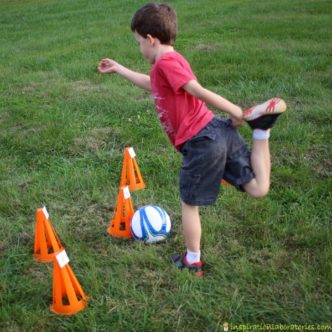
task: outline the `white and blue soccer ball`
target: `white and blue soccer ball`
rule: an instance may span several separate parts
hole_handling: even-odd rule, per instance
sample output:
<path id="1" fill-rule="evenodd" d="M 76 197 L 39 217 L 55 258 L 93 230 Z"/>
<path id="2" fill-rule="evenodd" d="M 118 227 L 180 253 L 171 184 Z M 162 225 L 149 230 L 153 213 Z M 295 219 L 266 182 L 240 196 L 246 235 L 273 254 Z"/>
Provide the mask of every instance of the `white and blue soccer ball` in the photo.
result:
<path id="1" fill-rule="evenodd" d="M 154 205 L 148 205 L 138 209 L 134 214 L 131 221 L 131 231 L 134 239 L 143 241 L 146 243 L 154 243 L 162 241 L 166 239 L 170 235 L 171 225 L 170 217 L 169 216 L 164 209 Z"/>

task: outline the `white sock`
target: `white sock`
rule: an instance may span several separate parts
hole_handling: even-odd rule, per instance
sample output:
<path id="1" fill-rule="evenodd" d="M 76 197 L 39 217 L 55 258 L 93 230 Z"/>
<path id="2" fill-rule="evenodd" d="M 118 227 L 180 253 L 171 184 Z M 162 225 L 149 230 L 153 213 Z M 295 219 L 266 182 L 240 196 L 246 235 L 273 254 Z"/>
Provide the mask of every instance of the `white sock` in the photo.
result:
<path id="1" fill-rule="evenodd" d="M 186 258 L 189 264 L 192 264 L 200 261 L 200 253 L 201 255 L 200 251 L 196 252 L 193 252 L 187 249 L 187 251 Z"/>
<path id="2" fill-rule="evenodd" d="M 254 129 L 253 132 L 253 139 L 256 140 L 268 140 L 270 136 L 270 129 L 265 130 L 259 129 Z"/>

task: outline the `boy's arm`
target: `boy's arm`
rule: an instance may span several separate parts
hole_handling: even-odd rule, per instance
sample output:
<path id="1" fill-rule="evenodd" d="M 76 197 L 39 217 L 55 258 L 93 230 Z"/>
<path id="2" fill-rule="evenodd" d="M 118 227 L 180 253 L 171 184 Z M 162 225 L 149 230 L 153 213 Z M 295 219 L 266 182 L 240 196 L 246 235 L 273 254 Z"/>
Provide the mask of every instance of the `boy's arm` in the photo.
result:
<path id="1" fill-rule="evenodd" d="M 98 69 L 100 73 L 116 73 L 120 75 L 137 86 L 146 90 L 151 91 L 151 87 L 150 78 L 148 75 L 136 72 L 133 71 L 121 65 L 113 60 L 109 59 L 105 59 L 101 60 L 98 66 Z"/>
<path id="2" fill-rule="evenodd" d="M 227 113 L 231 116 L 234 126 L 237 127 L 241 125 L 243 116 L 242 111 L 240 107 L 232 103 L 226 99 L 211 91 L 202 87 L 196 80 L 191 80 L 182 87 L 185 91 L 194 96 L 202 100 L 211 106 L 219 110 Z"/>

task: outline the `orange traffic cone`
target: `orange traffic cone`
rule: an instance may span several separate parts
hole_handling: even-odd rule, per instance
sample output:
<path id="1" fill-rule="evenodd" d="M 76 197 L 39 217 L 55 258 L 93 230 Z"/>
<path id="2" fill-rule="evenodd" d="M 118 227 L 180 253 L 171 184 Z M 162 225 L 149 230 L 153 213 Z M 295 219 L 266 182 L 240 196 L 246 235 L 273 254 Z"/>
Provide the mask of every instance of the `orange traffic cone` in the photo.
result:
<path id="1" fill-rule="evenodd" d="M 121 177 L 120 187 L 128 185 L 130 190 L 133 191 L 144 189 L 146 186 L 142 178 L 136 159 L 136 155 L 134 149 L 131 147 L 126 147 L 125 150 L 123 163 Z"/>
<path id="2" fill-rule="evenodd" d="M 130 226 L 131 219 L 134 213 L 134 209 L 132 203 L 130 193 L 128 186 L 124 186 L 126 187 L 121 187 L 118 196 L 116 205 L 116 209 L 114 217 L 111 221 L 109 226 L 107 230 L 108 233 L 115 237 L 130 238 L 132 237 Z"/>
<path id="3" fill-rule="evenodd" d="M 63 249 L 63 247 L 60 242 L 59 238 L 56 233 L 49 219 L 49 215 L 45 207 L 37 209 L 36 214 L 36 225 L 34 247 L 34 257 L 38 260 L 42 262 L 52 262 L 54 257 L 54 253 L 59 251 Z"/>
<path id="4" fill-rule="evenodd" d="M 50 309 L 54 313 L 62 315 L 73 315 L 82 310 L 86 307 L 86 302 L 88 299 L 69 265 L 69 259 L 64 249 L 60 252 L 56 253 L 54 260 L 53 277 L 53 300 Z"/>

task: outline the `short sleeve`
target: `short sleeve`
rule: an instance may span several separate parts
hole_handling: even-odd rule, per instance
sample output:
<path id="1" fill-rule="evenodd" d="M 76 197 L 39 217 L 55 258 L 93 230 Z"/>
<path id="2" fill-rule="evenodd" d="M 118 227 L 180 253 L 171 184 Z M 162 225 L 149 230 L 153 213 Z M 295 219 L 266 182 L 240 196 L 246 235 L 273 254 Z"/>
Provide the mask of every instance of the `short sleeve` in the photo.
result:
<path id="1" fill-rule="evenodd" d="M 165 80 L 169 83 L 169 85 L 176 94 L 180 89 L 187 83 L 192 80 L 196 80 L 196 78 L 188 64 L 174 60 L 165 59 L 165 60 L 160 61 L 158 68 L 159 73 L 164 76 Z"/>

